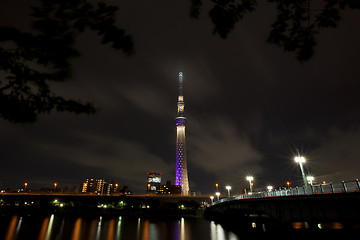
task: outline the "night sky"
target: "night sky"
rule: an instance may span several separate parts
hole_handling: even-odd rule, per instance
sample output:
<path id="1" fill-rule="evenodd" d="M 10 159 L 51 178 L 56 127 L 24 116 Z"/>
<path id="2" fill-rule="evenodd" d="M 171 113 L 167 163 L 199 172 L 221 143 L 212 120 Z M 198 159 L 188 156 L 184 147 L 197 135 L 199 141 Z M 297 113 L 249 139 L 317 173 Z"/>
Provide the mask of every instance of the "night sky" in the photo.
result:
<path id="1" fill-rule="evenodd" d="M 121 185 L 126 185 L 136 193 L 144 193 L 146 186 L 146 172 L 162 172 L 162 181 L 170 180 L 174 183 L 175 163 L 175 123 L 178 88 L 178 71 L 184 72 L 184 87 L 185 115 L 188 119 L 187 132 L 187 154 L 190 188 L 205 193 L 213 192 L 217 182 L 225 193 L 224 185 L 230 184 L 237 193 L 247 186 L 246 175 L 254 175 L 254 189 L 263 190 L 267 184 L 278 186 L 288 181 L 301 185 L 300 169 L 292 160 L 297 150 L 308 159 L 304 169 L 318 181 L 352 180 L 360 176 L 360 50 L 359 11 L 346 9 L 337 28 L 322 30 L 319 35 L 314 57 L 304 65 L 297 61 L 294 54 L 286 53 L 276 46 L 265 43 L 276 14 L 274 5 L 260 1 L 256 12 L 247 14 L 225 41 L 212 33 L 213 26 L 208 16 L 209 6 L 205 5 L 198 20 L 189 17 L 190 1 L 163 0 L 159 1 L 105 1 L 120 7 L 118 14 L 118 24 L 134 37 L 136 54 L 130 58 L 106 45 L 100 45 L 100 38 L 93 32 L 84 32 L 76 43 L 83 56 L 73 61 L 74 74 L 69 81 L 50 85 L 56 93 L 71 98 L 93 102 L 101 111 L 95 115 L 81 115 L 53 112 L 48 115 L 41 115 L 35 124 L 16 124 L 0 119 L 0 150 L 1 154 L 0 189 L 8 187 L 14 190 L 28 182 L 30 188 L 51 187 L 55 181 L 59 187 L 79 185 L 85 178 L 102 178 L 116 181 Z M 29 27 L 30 21 L 28 5 L 36 1 L 26 1 L 0 0 L 0 26 L 15 26 L 25 30 Z"/>

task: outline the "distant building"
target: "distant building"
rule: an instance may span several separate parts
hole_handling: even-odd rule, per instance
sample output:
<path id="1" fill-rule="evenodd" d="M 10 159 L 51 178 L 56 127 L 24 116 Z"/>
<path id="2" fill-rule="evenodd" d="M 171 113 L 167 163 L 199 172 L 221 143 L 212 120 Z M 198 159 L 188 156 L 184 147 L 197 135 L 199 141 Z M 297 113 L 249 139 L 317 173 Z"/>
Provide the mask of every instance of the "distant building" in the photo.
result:
<path id="1" fill-rule="evenodd" d="M 82 183 L 82 187 L 81 192 L 84 193 L 90 193 L 94 192 L 95 194 L 97 183 L 95 179 L 93 179 L 87 178 L 83 184 Z"/>
<path id="2" fill-rule="evenodd" d="M 110 195 L 119 191 L 119 185 L 112 181 L 105 180 L 103 179 L 98 179 L 88 178 L 86 178 L 83 184 L 82 182 L 81 193 L 91 193 L 101 195 Z"/>
<path id="3" fill-rule="evenodd" d="M 151 172 L 152 173 L 147 173 L 147 194 L 156 194 L 160 187 L 161 179 L 161 173 Z"/>
<path id="4" fill-rule="evenodd" d="M 181 193 L 181 186 L 173 185 L 172 186 L 171 181 L 167 181 L 165 185 L 161 184 L 161 173 L 151 172 L 152 173 L 147 173 L 147 194 L 167 195 L 180 195 Z"/>
<path id="5" fill-rule="evenodd" d="M 181 194 L 181 186 L 176 185 L 172 185 L 171 182 L 172 181 L 167 181 L 165 185 L 160 185 L 159 190 L 158 189 L 157 194 L 172 195 L 176 195 Z"/>

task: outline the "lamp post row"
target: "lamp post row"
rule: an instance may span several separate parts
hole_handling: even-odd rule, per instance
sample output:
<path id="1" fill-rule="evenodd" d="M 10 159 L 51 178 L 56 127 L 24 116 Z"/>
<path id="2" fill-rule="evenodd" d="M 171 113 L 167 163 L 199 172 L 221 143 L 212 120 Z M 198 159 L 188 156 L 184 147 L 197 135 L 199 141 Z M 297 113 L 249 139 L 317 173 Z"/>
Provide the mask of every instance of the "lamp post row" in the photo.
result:
<path id="1" fill-rule="evenodd" d="M 314 177 L 312 176 L 307 176 L 306 178 L 303 165 L 306 161 L 305 157 L 299 155 L 294 158 L 294 159 L 299 165 L 304 185 L 305 187 L 308 183 L 312 186 L 313 185 Z M 254 180 L 253 176 L 248 176 L 247 175 L 246 180 L 249 181 L 249 186 L 250 192 L 249 190 L 249 195 L 252 195 L 253 191 L 253 180 Z M 219 201 L 220 193 L 218 190 L 218 188 L 219 186 L 217 182 L 215 185 L 216 187 L 216 191 L 215 195 L 217 196 L 217 200 Z M 230 194 L 231 186 L 226 186 L 225 188 L 227 189 L 228 193 L 228 197 L 230 197 Z M 274 189 L 273 188 L 272 186 L 267 186 L 268 191 L 270 192 Z M 214 196 L 210 196 L 211 202 L 213 202 L 214 198 Z M 287 182 L 288 185 L 291 183 Z"/>

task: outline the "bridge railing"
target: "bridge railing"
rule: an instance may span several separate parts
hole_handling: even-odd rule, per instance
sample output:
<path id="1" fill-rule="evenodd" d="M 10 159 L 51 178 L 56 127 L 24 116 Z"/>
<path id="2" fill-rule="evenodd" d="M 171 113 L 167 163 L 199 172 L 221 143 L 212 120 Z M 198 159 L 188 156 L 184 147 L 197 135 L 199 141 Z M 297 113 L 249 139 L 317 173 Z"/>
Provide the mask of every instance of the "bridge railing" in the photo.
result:
<path id="1" fill-rule="evenodd" d="M 293 188 L 282 188 L 276 189 L 272 191 L 268 191 L 256 192 L 252 194 L 243 194 L 221 199 L 209 205 L 211 206 L 219 203 L 224 202 L 235 200 L 257 198 L 275 197 L 288 196 L 307 195 L 318 194 L 332 194 L 341 193 L 356 192 L 360 192 L 360 183 L 358 179 L 356 179 L 352 181 L 343 181 L 340 183 L 325 183 L 313 185 L 304 186 L 300 187 L 297 186 Z"/>

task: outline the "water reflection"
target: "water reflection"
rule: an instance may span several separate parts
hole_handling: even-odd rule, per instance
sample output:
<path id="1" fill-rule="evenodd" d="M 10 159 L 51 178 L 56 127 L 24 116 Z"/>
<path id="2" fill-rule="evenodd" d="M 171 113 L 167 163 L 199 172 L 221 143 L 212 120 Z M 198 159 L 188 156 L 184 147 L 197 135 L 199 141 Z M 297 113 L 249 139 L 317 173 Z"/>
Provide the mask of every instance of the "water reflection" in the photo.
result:
<path id="1" fill-rule="evenodd" d="M 100 219 L 97 226 L 96 236 L 96 240 L 100 240 L 101 229 L 102 221 L 102 216 L 100 216 Z"/>
<path id="2" fill-rule="evenodd" d="M 230 232 L 226 232 L 220 224 L 217 224 L 213 221 L 211 221 L 210 224 L 211 240 L 237 240 L 239 239 L 234 233 Z"/>
<path id="3" fill-rule="evenodd" d="M 82 219 L 81 218 L 77 218 L 77 220 L 75 222 L 73 230 L 71 239 L 74 240 L 80 240 L 81 227 L 81 223 Z"/>
<path id="4" fill-rule="evenodd" d="M 161 227 L 158 224 L 154 223 L 150 223 L 150 231 L 149 231 L 151 235 L 150 234 L 150 239 L 159 239 L 159 231 L 161 230 L 157 229 Z"/>
<path id="5" fill-rule="evenodd" d="M 107 234 L 107 238 L 105 239 L 109 240 L 113 240 L 114 238 L 114 230 L 115 220 L 113 219 L 111 219 L 109 223 Z"/>
<path id="6" fill-rule="evenodd" d="M 18 223 L 17 224 L 16 230 L 15 234 L 14 239 L 17 239 L 18 235 L 20 231 L 21 226 L 23 218 L 24 217 L 20 217 L 20 219 Z"/>
<path id="7" fill-rule="evenodd" d="M 142 228 L 142 238 L 140 239 L 145 240 L 149 240 L 149 220 L 147 219 L 145 219 L 142 225 L 144 225 L 140 228 Z"/>
<path id="8" fill-rule="evenodd" d="M 39 235 L 38 236 L 38 240 L 44 240 L 46 236 L 47 231 L 49 222 L 49 217 L 47 217 L 43 220 Z"/>
<path id="9" fill-rule="evenodd" d="M 46 217 L 32 216 L 27 216 L 23 217 L 15 216 L 0 219 L 2 223 L 6 223 L 0 225 L 0 232 L 3 231 L 4 235 L 0 235 L 0 239 L 11 240 L 17 240 L 21 239 L 32 240 L 50 240 L 54 239 L 59 240 L 63 239 L 80 240 L 130 240 L 134 239 L 139 240 L 195 240 L 199 239 L 222 240 L 238 240 L 237 236 L 232 233 L 226 231 L 219 225 L 201 218 L 185 218 L 155 219 L 124 217 L 110 217 L 106 216 L 98 217 L 77 217 L 67 216 L 51 215 Z"/>
<path id="10" fill-rule="evenodd" d="M 121 233 L 121 226 L 122 222 L 122 218 L 121 215 L 118 219 L 116 231 L 116 239 L 120 239 Z"/>
<path id="11" fill-rule="evenodd" d="M 141 224 L 141 220 L 142 219 L 138 218 L 137 227 L 137 232 L 136 236 L 138 236 L 135 238 L 139 240 L 140 238 L 140 234 Z"/>
<path id="12" fill-rule="evenodd" d="M 50 235 L 51 237 L 52 230 L 54 219 L 54 214 L 52 214 L 49 221 L 47 228 L 45 239 L 46 240 L 50 240 Z"/>
<path id="13" fill-rule="evenodd" d="M 180 234 L 180 238 L 181 240 L 185 240 L 185 222 L 183 217 L 182 216 L 180 223 L 180 230 L 181 228 Z"/>
<path id="14" fill-rule="evenodd" d="M 18 221 L 18 216 L 13 216 L 11 219 L 10 224 L 7 231 L 5 238 L 5 240 L 12 240 L 14 237 L 16 228 Z"/>

